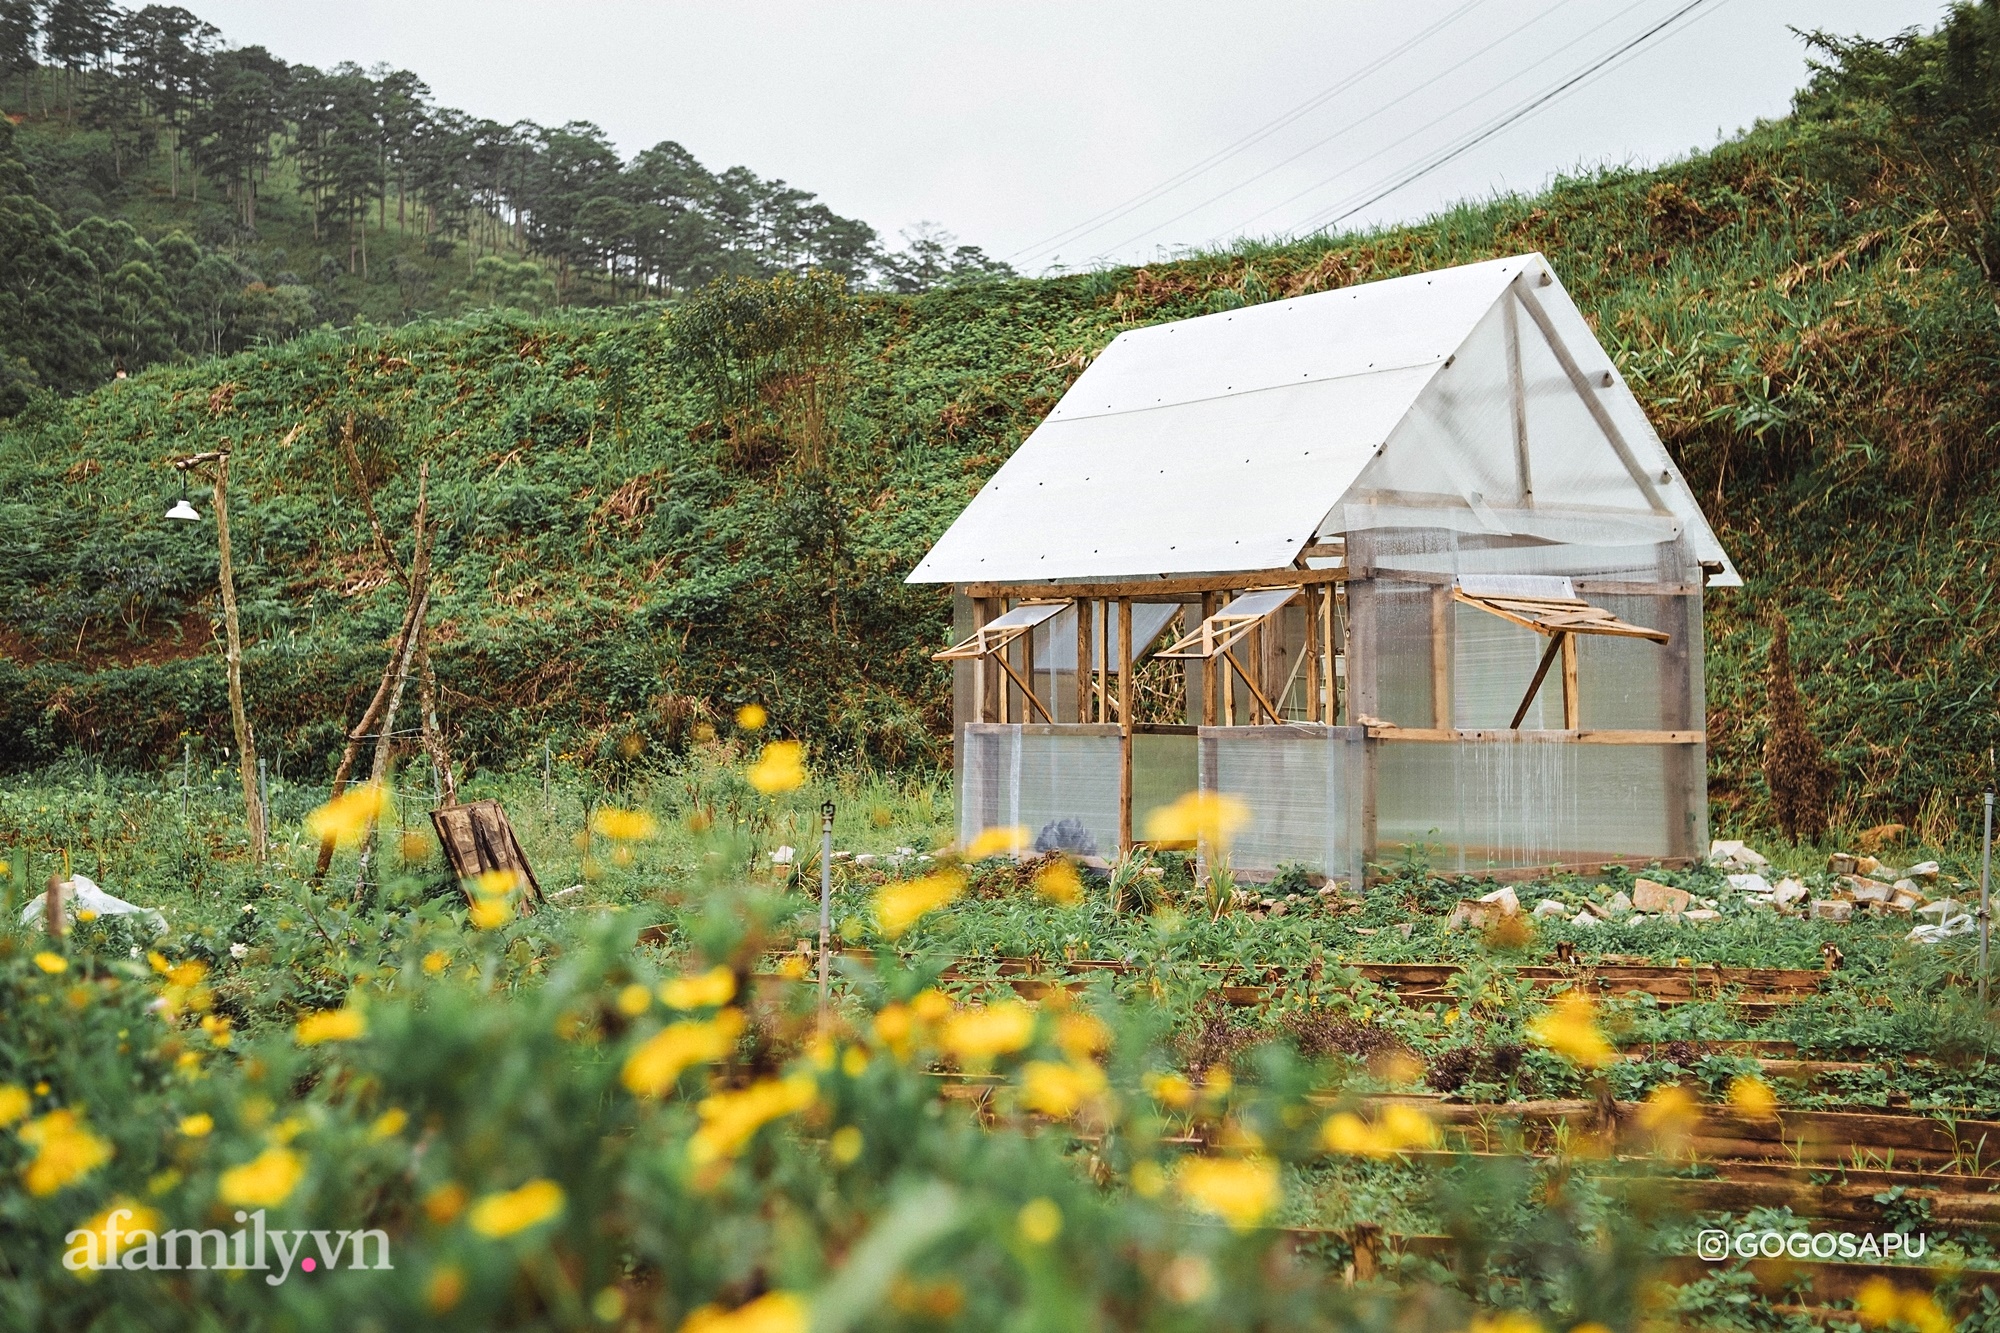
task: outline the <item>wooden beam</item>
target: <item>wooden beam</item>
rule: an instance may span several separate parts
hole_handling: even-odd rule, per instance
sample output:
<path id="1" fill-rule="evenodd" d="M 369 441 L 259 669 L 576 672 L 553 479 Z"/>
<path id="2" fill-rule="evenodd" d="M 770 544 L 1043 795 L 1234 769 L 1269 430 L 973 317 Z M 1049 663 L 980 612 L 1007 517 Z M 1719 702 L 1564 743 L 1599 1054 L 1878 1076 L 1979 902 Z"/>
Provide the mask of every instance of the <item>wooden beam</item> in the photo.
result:
<path id="1" fill-rule="evenodd" d="M 1656 513 L 1672 514 L 1662 498 L 1651 475 L 1638 461 L 1634 452 L 1598 395 L 1597 388 L 1579 366 L 1556 330 L 1551 319 L 1527 283 L 1517 277 L 1511 289 L 1537 325 L 1562 368 L 1622 463 Z"/>
<path id="2" fill-rule="evenodd" d="M 1339 607 L 1340 591 L 1335 585 L 1328 585 L 1324 590 L 1325 614 L 1321 628 L 1325 681 L 1325 706 L 1324 721 L 1330 725 L 1337 725 L 1340 717 L 1338 686 L 1339 678 L 1337 668 L 1339 659 L 1336 650 L 1336 623 Z"/>
<path id="3" fill-rule="evenodd" d="M 1076 721 L 1082 723 L 1090 722 L 1091 674 L 1093 665 L 1092 642 L 1092 629 L 1093 603 L 1080 599 L 1075 604 L 1077 655 L 1075 673 Z"/>
<path id="4" fill-rule="evenodd" d="M 1121 598 L 1118 603 L 1119 640 L 1118 709 L 1121 738 L 1119 795 L 1119 852 L 1122 857 L 1133 844 L 1133 737 L 1132 640 L 1133 636 L 1131 600 Z"/>
<path id="5" fill-rule="evenodd" d="M 1524 507 L 1533 508 L 1533 487 L 1526 413 L 1525 387 L 1522 367 L 1516 302 L 1504 302 L 1504 327 L 1511 410 L 1518 482 Z"/>
<path id="6" fill-rule="evenodd" d="M 973 680 L 973 720 L 982 723 L 988 722 L 988 670 L 982 657 L 972 660 Z M 976 638 L 989 620 L 987 599 L 979 597 L 970 598 L 973 629 Z"/>
<path id="7" fill-rule="evenodd" d="M 1005 596 L 1028 600 L 1048 598 L 1124 598 L 1140 601 L 1173 601 L 1207 592 L 1236 591 L 1262 587 L 1311 585 L 1343 582 L 1349 577 L 1347 569 L 1308 569 L 1284 568 L 1265 571 L 1154 579 L 1140 579 L 1093 583 L 1088 582 L 1023 584 L 981 583 L 964 585 L 962 591 L 969 596 Z"/>
<path id="8" fill-rule="evenodd" d="M 1431 593 L 1430 622 L 1431 681 L 1433 726 L 1449 729 L 1453 722 L 1450 646 L 1452 641 L 1449 622 L 1453 606 L 1451 589 L 1435 586 Z"/>
<path id="9" fill-rule="evenodd" d="M 1519 729 L 1524 718 L 1552 665 L 1562 648 L 1562 644 L 1567 635 L 1557 634 L 1552 636 L 1548 647 L 1545 651 L 1523 698 L 1509 725 L 1510 730 Z"/>
<path id="10" fill-rule="evenodd" d="M 1565 730 L 1577 730 L 1580 726 L 1580 702 L 1578 686 L 1578 640 L 1575 634 L 1564 634 L 1560 636 L 1562 647 L 1562 679 L 1564 726 Z"/>
<path id="11" fill-rule="evenodd" d="M 1304 594 L 1304 621 L 1301 650 L 1305 665 L 1306 722 L 1321 722 L 1320 707 L 1317 618 L 1320 602 L 1320 589 L 1305 589 Z"/>
<path id="12" fill-rule="evenodd" d="M 1021 690 L 1025 700 L 1023 711 L 1023 721 L 1027 721 L 1027 705 L 1041 713 L 1045 722 L 1053 723 L 1053 719 L 1048 709 L 1034 693 L 1030 687 L 1006 660 L 1004 655 L 994 657 L 1001 668 Z"/>
<path id="13" fill-rule="evenodd" d="M 1218 683 L 1225 675 L 1216 663 L 1206 657 L 1199 663 L 1202 674 L 1202 725 L 1216 726 L 1219 697 Z M 1209 622 L 1215 612 L 1218 600 L 1216 594 L 1206 591 L 1202 594 L 1201 607 L 1203 618 L 1202 628 L 1205 638 L 1212 637 L 1212 628 Z"/>
<path id="14" fill-rule="evenodd" d="M 1278 720 L 1275 710 L 1259 688 L 1253 677 L 1248 673 L 1232 651 L 1225 651 L 1223 656 L 1236 671 L 1258 706 L 1261 706 L 1268 721 L 1275 724 Z M 1255 721 L 1255 709 L 1251 720 Z"/>
<path id="15" fill-rule="evenodd" d="M 1403 728 L 1391 725 L 1367 728 L 1368 738 L 1382 741 L 1430 743 L 1465 742 L 1502 742 L 1631 745 L 1689 745 L 1706 743 L 1704 731 L 1684 730 L 1584 729 L 1572 731 L 1545 729 L 1512 730 Z"/>

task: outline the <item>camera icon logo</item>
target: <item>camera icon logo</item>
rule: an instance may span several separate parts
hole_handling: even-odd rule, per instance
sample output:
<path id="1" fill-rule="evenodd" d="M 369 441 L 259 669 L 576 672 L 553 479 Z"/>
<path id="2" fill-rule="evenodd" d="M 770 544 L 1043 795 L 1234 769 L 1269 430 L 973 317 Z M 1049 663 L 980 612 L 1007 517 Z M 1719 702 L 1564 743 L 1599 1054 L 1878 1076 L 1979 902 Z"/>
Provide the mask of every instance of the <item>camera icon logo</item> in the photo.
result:
<path id="1" fill-rule="evenodd" d="M 1702 1230 L 1697 1237 L 1696 1253 L 1701 1260 L 1718 1261 L 1727 1258 L 1729 1250 L 1729 1234 L 1723 1230 Z"/>

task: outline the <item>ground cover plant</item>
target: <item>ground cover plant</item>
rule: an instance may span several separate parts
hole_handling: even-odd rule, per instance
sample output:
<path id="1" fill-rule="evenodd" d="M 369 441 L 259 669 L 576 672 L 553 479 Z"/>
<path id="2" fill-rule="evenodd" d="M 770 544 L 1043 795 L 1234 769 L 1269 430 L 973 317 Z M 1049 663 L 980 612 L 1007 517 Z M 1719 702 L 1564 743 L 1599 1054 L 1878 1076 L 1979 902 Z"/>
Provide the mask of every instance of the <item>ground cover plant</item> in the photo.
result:
<path id="1" fill-rule="evenodd" d="M 1963 949 L 1909 944 L 1906 922 L 1837 924 L 1744 911 L 1704 925 L 1536 923 L 1517 933 L 1443 930 L 1459 898 L 1491 886 L 1394 866 L 1364 895 L 1255 889 L 1217 913 L 1180 857 L 1114 906 L 1110 878 L 1061 862 L 949 846 L 950 809 L 937 786 L 855 774 L 765 792 L 753 733 L 601 778 L 573 764 L 475 778 L 467 796 L 502 796 L 552 902 L 536 913 L 451 883 L 419 810 L 385 799 L 377 873 L 364 884 L 351 850 L 311 882 L 321 787 L 279 785 L 273 860 L 258 872 L 243 845 L 231 772 L 198 766 L 142 776 L 78 762 L 0 784 L 0 855 L 8 861 L 0 959 L 8 1019 L 0 1044 L 9 1316 L 22 1327 L 179 1327 L 195 1316 L 271 1326 L 658 1327 L 1454 1327 L 1511 1310 L 1544 1326 L 1631 1328 L 1677 1303 L 1689 1319 L 1729 1302 L 1675 1270 L 1697 1225 L 1756 1222 L 1673 1195 L 1674 1134 L 1746 1107 L 1882 1109 L 1973 1122 L 2000 1115 L 1988 1026 L 1965 1011 Z M 381 1232 L 395 1267 L 361 1269 L 317 1249 L 319 1273 L 69 1273 L 61 1261 L 116 1206 L 128 1231 L 233 1230 L 257 1207 L 278 1232 Z M 1822 993 L 1770 1012 L 1612 996 L 1581 1009 L 1517 973 L 1571 943 L 1582 958 L 1812 963 L 1828 941 L 1845 954 Z M 53 942 L 20 907 L 64 866 L 168 915 L 169 933 L 102 916 Z M 1941 1260 L 1981 1274 L 1992 1252 L 1984 1229 L 1928 1222 L 1932 1195 L 1876 1209 L 1929 1238 L 1901 1290 L 1928 1289 Z M 836 803 L 835 974 L 825 1027 L 814 1006 L 818 807 Z M 1537 1106 L 1631 1106 L 1640 1146 L 1603 1159 L 1599 1128 L 1542 1124 Z M 1361 969 L 1412 958 L 1460 965 L 1445 997 L 1407 999 Z M 1846 1083 L 1786 1079 L 1746 1052 L 1755 1041 L 1839 1055 Z M 1600 883 L 1564 876 L 1519 891 L 1597 901 L 1630 882 L 1623 871 Z M 1020 986 L 1022 959 L 1044 980 L 1080 963 L 1118 961 L 1072 990 Z M 1720 871 L 1656 873 L 1720 892 Z M 1958 874 L 1967 848 L 1935 848 Z"/>

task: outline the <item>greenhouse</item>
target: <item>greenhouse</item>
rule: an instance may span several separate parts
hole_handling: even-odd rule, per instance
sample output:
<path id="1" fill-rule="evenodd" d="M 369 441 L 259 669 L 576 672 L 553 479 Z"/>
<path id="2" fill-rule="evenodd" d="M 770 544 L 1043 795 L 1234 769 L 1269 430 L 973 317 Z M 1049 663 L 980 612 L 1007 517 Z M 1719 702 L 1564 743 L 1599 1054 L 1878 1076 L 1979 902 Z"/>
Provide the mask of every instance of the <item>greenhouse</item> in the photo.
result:
<path id="1" fill-rule="evenodd" d="M 920 562 L 910 581 L 955 585 L 954 714 L 960 831 L 1025 826 L 1040 847 L 1112 856 L 1144 838 L 1149 812 L 1195 789 L 1237 796 L 1251 815 L 1231 848 L 1234 869 L 1253 878 L 1295 864 L 1359 884 L 1371 865 L 1418 851 L 1438 870 L 1502 872 L 1691 860 L 1706 849 L 1702 589 L 1741 585 L 1735 569 L 1634 396 L 1544 258 L 1531 253 L 1130 330 L 1111 342 Z"/>

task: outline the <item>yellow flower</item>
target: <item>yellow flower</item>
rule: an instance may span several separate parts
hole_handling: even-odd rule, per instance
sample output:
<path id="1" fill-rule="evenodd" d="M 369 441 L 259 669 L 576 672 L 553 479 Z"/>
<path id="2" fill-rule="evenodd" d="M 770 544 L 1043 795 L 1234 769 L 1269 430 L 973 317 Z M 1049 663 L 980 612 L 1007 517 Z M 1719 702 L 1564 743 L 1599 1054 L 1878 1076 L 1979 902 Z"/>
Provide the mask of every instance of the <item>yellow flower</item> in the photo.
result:
<path id="1" fill-rule="evenodd" d="M 511 869 L 495 869 L 482 872 L 468 881 L 475 895 L 479 897 L 503 897 L 520 888 L 524 881 L 520 871 Z"/>
<path id="2" fill-rule="evenodd" d="M 472 1208 L 467 1223 L 477 1234 L 495 1239 L 511 1236 L 558 1216 L 565 1207 L 565 1193 L 557 1183 L 545 1178 L 537 1178 L 514 1190 L 499 1192 L 482 1197 Z"/>
<path id="3" fill-rule="evenodd" d="M 305 1160 L 285 1147 L 271 1147 L 249 1162 L 223 1172 L 218 1183 L 218 1198 L 225 1204 L 252 1208 L 275 1206 L 289 1197 L 305 1174 Z"/>
<path id="4" fill-rule="evenodd" d="M 1775 1115 L 1777 1108 L 1777 1098 L 1769 1086 L 1754 1076 L 1744 1075 L 1733 1079 L 1727 1093 L 1728 1100 L 1732 1107 L 1747 1116 L 1758 1118 L 1769 1118 Z"/>
<path id="5" fill-rule="evenodd" d="M 651 992 L 644 986 L 634 982 L 621 988 L 617 995 L 615 1003 L 619 1012 L 629 1017 L 635 1017 L 644 1013 L 650 1007 L 652 999 Z"/>
<path id="6" fill-rule="evenodd" d="M 1143 1198 L 1155 1198 L 1165 1191 L 1167 1183 L 1166 1173 L 1155 1161 L 1141 1160 L 1131 1168 L 1130 1179 L 1133 1190 Z"/>
<path id="7" fill-rule="evenodd" d="M 736 727 L 744 731 L 756 731 L 761 729 L 767 724 L 768 716 L 766 709 L 758 703 L 748 703 L 738 709 L 735 716 Z"/>
<path id="8" fill-rule="evenodd" d="M 1108 1086 L 1103 1071 L 1092 1063 L 1060 1063 L 1049 1061 L 1031 1061 L 1022 1068 L 1021 1104 L 1028 1109 L 1056 1119 L 1066 1119 L 1074 1115 L 1087 1103 L 1103 1095 Z"/>
<path id="9" fill-rule="evenodd" d="M 759 758 L 746 772 L 745 777 L 758 791 L 767 795 L 775 795 L 794 790 L 805 783 L 806 775 L 803 763 L 803 747 L 798 741 L 774 741 L 766 746 Z"/>
<path id="10" fill-rule="evenodd" d="M 1034 881 L 1036 889 L 1044 896 L 1061 906 L 1073 906 L 1084 899 L 1084 885 L 1075 867 L 1068 860 L 1059 860 L 1051 863 L 1038 872 Z"/>
<path id="11" fill-rule="evenodd" d="M 407 1112 L 401 1108 L 392 1107 L 375 1119 L 370 1128 L 369 1137 L 373 1140 L 380 1140 L 393 1137 L 401 1133 L 406 1126 L 409 1118 Z"/>
<path id="12" fill-rule="evenodd" d="M 366 1019 L 360 1011 L 350 1006 L 337 1010 L 319 1011 L 302 1017 L 295 1026 L 295 1039 L 300 1046 L 310 1046 L 332 1041 L 345 1041 L 358 1039 L 366 1033 Z"/>
<path id="13" fill-rule="evenodd" d="M 1054 1201 L 1045 1197 L 1037 1197 L 1023 1206 L 1017 1215 L 1017 1228 L 1021 1236 L 1032 1245 L 1046 1245 L 1062 1231 L 1063 1217 L 1059 1207 Z"/>
<path id="14" fill-rule="evenodd" d="M 633 1051 L 624 1064 L 621 1077 L 625 1087 L 641 1096 L 661 1096 L 670 1091 L 684 1071 L 694 1065 L 722 1060 L 730 1054 L 745 1023 L 741 1010 L 725 1008 L 710 1020 L 677 1022 L 661 1030 Z"/>
<path id="15" fill-rule="evenodd" d="M 801 1296 L 784 1290 L 768 1293 L 733 1311 L 724 1312 L 719 1306 L 707 1305 L 694 1310 L 680 1326 L 679 1333 L 807 1333 L 810 1323 L 809 1307 Z"/>
<path id="16" fill-rule="evenodd" d="M 32 1099 L 26 1090 L 15 1084 L 0 1084 L 0 1127 L 7 1126 L 26 1115 L 32 1104 Z"/>
<path id="17" fill-rule="evenodd" d="M 422 960 L 422 967 L 426 974 L 434 976 L 439 974 L 449 966 L 450 956 L 447 952 L 440 950 L 434 950 L 425 954 Z"/>
<path id="18" fill-rule="evenodd" d="M 111 1244 L 99 1254 L 98 1266 L 108 1268 L 118 1264 L 118 1253 L 123 1247 L 122 1242 L 142 1231 L 157 1234 L 162 1230 L 162 1217 L 159 1211 L 120 1194 L 100 1212 L 79 1224 L 79 1229 L 94 1236 L 101 1236 L 111 1241 L 107 1230 L 114 1222 L 113 1213 L 126 1214 L 115 1219 L 119 1243 Z"/>
<path id="19" fill-rule="evenodd" d="M 928 987 L 910 1001 L 910 1010 L 916 1018 L 927 1023 L 939 1023 L 952 1012 L 952 1003 L 949 997 L 934 987 Z"/>
<path id="20" fill-rule="evenodd" d="M 1219 1217 L 1239 1232 L 1251 1228 L 1277 1207 L 1283 1197 L 1277 1165 L 1266 1157 L 1239 1158 L 1189 1158 L 1183 1162 L 1177 1176 L 1178 1191 L 1194 1207 Z"/>
<path id="21" fill-rule="evenodd" d="M 898 938 L 925 915 L 953 901 L 963 890 L 965 882 L 962 875 L 952 870 L 943 870 L 918 879 L 887 884 L 876 894 L 874 912 L 878 926 L 891 939 Z"/>
<path id="22" fill-rule="evenodd" d="M 1154 811 L 1147 819 L 1147 838 L 1159 842 L 1200 844 L 1219 849 L 1226 848 L 1229 839 L 1250 820 L 1248 808 L 1240 799 L 1217 792 L 1189 792 L 1169 805 Z"/>
<path id="23" fill-rule="evenodd" d="M 1184 1109 L 1192 1105 L 1195 1100 L 1195 1091 L 1187 1079 L 1179 1073 L 1147 1073 L 1141 1080 L 1143 1086 L 1151 1097 L 1172 1109 Z"/>
<path id="24" fill-rule="evenodd" d="M 47 951 L 35 953 L 33 960 L 36 966 L 46 973 L 51 974 L 59 974 L 65 971 L 68 966 L 67 960 L 61 956 Z"/>
<path id="25" fill-rule="evenodd" d="M 657 823 L 653 815 L 644 811 L 626 810 L 613 807 L 601 807 L 593 812 L 590 823 L 593 831 L 602 836 L 621 841 L 636 841 L 649 840 L 657 835 Z"/>
<path id="26" fill-rule="evenodd" d="M 1033 1034 L 1034 1014 L 1027 1006 L 1017 1001 L 1010 1001 L 995 1005 L 970 1008 L 954 1015 L 943 1024 L 939 1043 L 963 1063 L 988 1063 L 996 1056 L 1021 1050 L 1029 1044 Z"/>
<path id="27" fill-rule="evenodd" d="M 1596 1007 L 1589 998 L 1572 989 L 1557 997 L 1552 1007 L 1527 1024 L 1527 1032 L 1531 1039 L 1584 1068 L 1597 1068 L 1612 1061 L 1615 1053 L 1596 1022 Z"/>
<path id="28" fill-rule="evenodd" d="M 1666 1147 L 1678 1149 L 1692 1133 L 1700 1118 L 1700 1113 L 1694 1097 L 1684 1088 L 1676 1084 L 1659 1084 L 1652 1088 L 1637 1114 L 1638 1125 Z"/>
<path id="29" fill-rule="evenodd" d="M 1899 1322 L 1917 1329 L 1919 1333 L 1952 1333 L 1955 1324 L 1941 1309 L 1933 1295 L 1917 1289 L 1899 1289 L 1888 1278 L 1877 1276 L 1867 1280 L 1856 1293 L 1855 1310 L 1860 1323 L 1873 1327 Z"/>
<path id="30" fill-rule="evenodd" d="M 21 1172 L 28 1193 L 39 1197 L 50 1195 L 79 1179 L 109 1160 L 113 1152 L 111 1145 L 88 1130 L 72 1110 L 53 1110 L 23 1125 L 17 1133 L 22 1142 L 36 1150 L 36 1155 Z"/>
<path id="31" fill-rule="evenodd" d="M 842 1165 L 850 1164 L 859 1158 L 864 1146 L 864 1136 L 858 1128 L 850 1125 L 838 1129 L 828 1140 L 829 1153 L 835 1162 Z"/>
<path id="32" fill-rule="evenodd" d="M 217 1047 L 228 1047 L 232 1041 L 231 1029 L 232 1021 L 226 1016 L 210 1014 L 204 1016 L 200 1022 L 200 1027 L 209 1038 L 212 1044 Z"/>
<path id="33" fill-rule="evenodd" d="M 468 919 L 474 927 L 480 930 L 492 930 L 504 925 L 514 916 L 513 905 L 504 897 L 479 896 L 468 909 Z"/>
<path id="34" fill-rule="evenodd" d="M 1006 827 L 986 828 L 963 849 L 962 858 L 968 861 L 976 861 L 1021 850 L 1030 844 L 1031 836 L 1027 828 L 1018 826 Z"/>
<path id="35" fill-rule="evenodd" d="M 179 1121 L 178 1130 L 184 1136 L 192 1138 L 204 1137 L 211 1133 L 214 1127 L 214 1120 L 210 1114 L 203 1112 L 184 1117 Z"/>
<path id="36" fill-rule="evenodd" d="M 736 992 L 736 980 L 730 968 L 719 965 L 705 972 L 671 979 L 661 984 L 659 993 L 663 1003 L 671 1008 L 683 1010 L 721 1006 L 733 999 Z"/>
<path id="37" fill-rule="evenodd" d="M 369 827 L 389 809 L 391 794 L 383 784 L 371 782 L 350 789 L 309 814 L 306 821 L 308 830 L 316 840 L 346 847 L 355 845 L 364 837 Z"/>
<path id="38" fill-rule="evenodd" d="M 809 1108 L 817 1099 L 817 1084 L 810 1074 L 800 1073 L 781 1079 L 764 1079 L 740 1091 L 719 1093 L 704 1099 L 696 1108 L 702 1122 L 688 1143 L 689 1158 L 697 1167 L 738 1153 L 760 1127 L 773 1120 Z"/>
<path id="39" fill-rule="evenodd" d="M 1372 1125 L 1350 1112 L 1339 1112 L 1329 1118 L 1321 1128 L 1321 1142 L 1328 1151 L 1345 1155 L 1385 1157 L 1413 1148 L 1429 1148 L 1439 1141 L 1436 1126 L 1421 1110 L 1407 1104 L 1391 1103 L 1380 1108 L 1376 1121 Z"/>
<path id="40" fill-rule="evenodd" d="M 1072 1060 L 1084 1060 L 1108 1048 L 1111 1043 L 1112 1033 L 1103 1021 L 1088 1013 L 1068 1013 L 1061 1017 L 1057 1025 L 1056 1042 Z"/>

